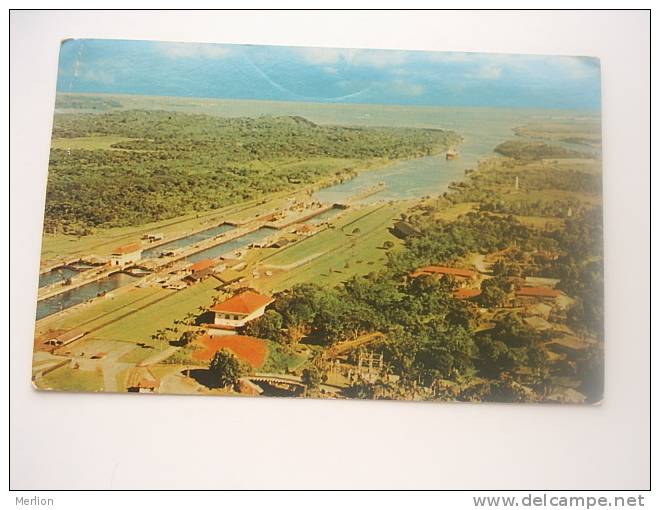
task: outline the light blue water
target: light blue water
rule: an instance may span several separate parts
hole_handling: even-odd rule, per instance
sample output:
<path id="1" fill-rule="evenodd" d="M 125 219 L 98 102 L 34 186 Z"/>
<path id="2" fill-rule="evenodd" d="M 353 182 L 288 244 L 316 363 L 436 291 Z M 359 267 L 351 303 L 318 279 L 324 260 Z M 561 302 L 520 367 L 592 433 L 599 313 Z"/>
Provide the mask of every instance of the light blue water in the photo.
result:
<path id="1" fill-rule="evenodd" d="M 192 255 L 187 259 L 190 261 L 195 262 L 206 259 L 215 258 L 221 255 L 231 253 L 237 250 L 240 250 L 250 245 L 251 243 L 260 241 L 271 235 L 278 230 L 266 227 L 262 227 L 262 228 L 230 241 L 212 247 Z"/>
<path id="2" fill-rule="evenodd" d="M 513 129 L 532 118 L 532 113 L 509 111 L 504 115 L 500 112 L 489 110 L 476 112 L 471 110 L 448 110 L 437 116 L 434 126 L 455 131 L 463 137 L 463 141 L 454 147 L 459 151 L 459 159 L 447 160 L 444 152 L 441 154 L 397 162 L 377 170 L 362 172 L 352 180 L 323 189 L 314 194 L 314 199 L 326 203 L 340 203 L 351 197 L 365 192 L 381 183 L 385 185 L 384 190 L 356 202 L 360 203 L 372 203 L 380 201 L 400 200 L 440 194 L 446 190 L 451 182 L 461 180 L 465 174 L 465 170 L 475 168 L 479 160 L 494 155 L 493 150 L 498 144 L 515 137 Z"/>
<path id="3" fill-rule="evenodd" d="M 124 273 L 116 273 L 101 279 L 64 292 L 52 297 L 39 301 L 37 305 L 37 310 L 36 319 L 38 320 L 49 315 L 82 303 L 99 295 L 113 290 L 133 282 L 136 278 Z"/>
<path id="4" fill-rule="evenodd" d="M 144 250 L 142 254 L 143 259 L 158 257 L 163 252 L 186 247 L 211 238 L 234 229 L 233 225 L 225 224 L 224 224 L 172 241 L 155 247 Z"/>
<path id="5" fill-rule="evenodd" d="M 54 284 L 58 282 L 62 282 L 69 278 L 71 278 L 80 272 L 69 267 L 60 267 L 39 275 L 39 288 Z"/>

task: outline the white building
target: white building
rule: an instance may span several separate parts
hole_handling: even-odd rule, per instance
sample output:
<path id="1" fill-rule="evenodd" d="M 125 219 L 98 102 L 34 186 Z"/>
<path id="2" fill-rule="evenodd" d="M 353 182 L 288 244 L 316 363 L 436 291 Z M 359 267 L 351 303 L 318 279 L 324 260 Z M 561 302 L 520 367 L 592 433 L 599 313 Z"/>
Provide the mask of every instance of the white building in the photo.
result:
<path id="1" fill-rule="evenodd" d="M 210 309 L 215 315 L 214 320 L 214 324 L 210 325 L 210 329 L 209 333 L 218 335 L 225 334 L 235 334 L 235 330 L 245 325 L 249 322 L 263 315 L 265 311 L 266 306 L 273 302 L 272 298 L 253 291 L 245 291 L 234 296 L 225 302 L 214 305 Z"/>
<path id="2" fill-rule="evenodd" d="M 135 263 L 141 259 L 142 248 L 139 242 L 136 242 L 115 248 L 112 253 L 110 258 L 112 266 L 121 266 Z"/>

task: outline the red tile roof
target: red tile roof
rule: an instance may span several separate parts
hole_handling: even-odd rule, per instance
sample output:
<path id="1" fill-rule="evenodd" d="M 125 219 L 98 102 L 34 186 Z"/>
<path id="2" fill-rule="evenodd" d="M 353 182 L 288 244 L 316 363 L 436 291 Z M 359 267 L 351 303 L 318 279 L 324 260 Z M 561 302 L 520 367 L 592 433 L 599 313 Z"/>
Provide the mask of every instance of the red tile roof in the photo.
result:
<path id="1" fill-rule="evenodd" d="M 246 291 L 234 296 L 225 302 L 217 304 L 211 307 L 210 310 L 214 312 L 220 312 L 241 314 L 248 315 L 261 308 L 269 304 L 274 300 L 271 297 L 263 295 L 253 291 Z"/>
<path id="2" fill-rule="evenodd" d="M 526 297 L 544 297 L 555 298 L 561 295 L 561 292 L 555 289 L 544 287 L 523 287 L 517 291 L 516 290 L 516 295 Z"/>
<path id="3" fill-rule="evenodd" d="M 114 249 L 112 253 L 114 255 L 122 255 L 142 250 L 141 249 L 141 243 L 137 242 L 132 243 L 120 246 Z"/>
<path id="4" fill-rule="evenodd" d="M 481 293 L 480 289 L 463 288 L 459 288 L 454 291 L 454 297 L 457 299 L 467 299 L 475 297 L 480 295 Z"/>
<path id="5" fill-rule="evenodd" d="M 215 260 L 211 259 L 205 259 L 200 261 L 199 261 L 191 265 L 190 268 L 193 272 L 201 271 L 208 268 L 215 266 L 217 263 Z"/>
<path id="6" fill-rule="evenodd" d="M 419 276 L 423 274 L 433 274 L 446 275 L 457 276 L 467 278 L 472 278 L 476 277 L 476 272 L 471 270 L 466 269 L 454 268 L 443 266 L 438 266 L 432 265 L 419 268 L 419 269 L 411 275 L 414 277 Z"/>

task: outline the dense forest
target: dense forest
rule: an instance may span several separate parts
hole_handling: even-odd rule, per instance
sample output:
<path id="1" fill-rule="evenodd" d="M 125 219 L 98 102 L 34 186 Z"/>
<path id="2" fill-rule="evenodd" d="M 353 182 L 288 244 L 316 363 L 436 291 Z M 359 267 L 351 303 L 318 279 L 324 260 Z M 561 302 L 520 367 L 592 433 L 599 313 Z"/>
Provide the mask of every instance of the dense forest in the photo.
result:
<path id="1" fill-rule="evenodd" d="M 308 184 L 329 176 L 354 173 L 358 164 L 371 160 L 407 158 L 435 153 L 458 141 L 458 136 L 452 132 L 430 129 L 395 128 L 360 128 L 317 125 L 301 117 L 225 118 L 205 115 L 154 111 L 117 111 L 103 114 L 61 114 L 55 116 L 53 139 L 59 142 L 51 151 L 46 206 L 45 231 L 51 233 L 59 232 L 85 234 L 92 228 L 135 225 L 197 211 L 213 209 L 290 188 L 291 183 Z M 114 143 L 97 146 L 66 148 L 66 140 L 86 138 L 97 141 L 106 137 Z"/>
<path id="2" fill-rule="evenodd" d="M 562 252 L 560 258 L 529 268 L 529 275 L 561 278 L 560 288 L 577 299 L 566 320 L 570 325 L 602 338 L 603 300 L 602 235 L 597 218 L 599 212 L 595 211 L 571 219 L 566 228 L 542 232 L 523 225 L 511 217 L 504 218 L 482 213 L 472 213 L 454 222 L 435 223 L 412 219 L 423 232 L 421 236 L 408 238 L 404 251 L 390 251 L 388 268 L 361 278 L 356 277 L 333 289 L 323 288 L 314 284 L 303 284 L 277 294 L 275 302 L 264 316 L 246 326 L 244 333 L 288 344 L 305 339 L 327 347 L 339 341 L 353 339 L 376 331 L 384 334 L 383 339 L 369 348 L 383 354 L 391 372 L 399 377 L 401 384 L 391 387 L 382 382 L 379 394 L 388 398 L 402 398 L 419 385 L 433 390 L 435 397 L 443 397 L 437 384 L 454 383 L 457 394 L 444 396 L 461 400 L 526 401 L 538 399 L 525 388 L 540 390 L 547 383 L 548 358 L 541 344 L 548 336 L 525 324 L 517 312 L 504 310 L 487 330 L 476 331 L 475 325 L 479 319 L 477 309 L 468 302 L 451 297 L 457 283 L 448 277 L 438 280 L 429 276 L 411 278 L 407 276 L 414 268 L 430 263 L 450 263 L 469 252 L 492 252 L 515 244 L 524 250 L 553 249 Z M 504 295 L 512 292 L 511 278 L 502 276 L 483 281 L 481 306 L 499 307 L 488 287 L 494 287 Z M 599 400 L 602 390 L 602 372 L 594 368 L 594 377 L 585 377 L 582 389 L 592 401 Z M 373 384 L 359 383 L 353 396 L 372 398 L 375 390 Z M 602 362 L 599 350 L 587 354 L 581 362 L 585 364 Z M 466 385 L 468 379 L 479 383 Z"/>
<path id="3" fill-rule="evenodd" d="M 573 329 L 577 334 L 603 340 L 604 294 L 602 207 L 588 198 L 600 195 L 600 174 L 587 167 L 543 167 L 520 162 L 512 164 L 505 160 L 471 173 L 463 184 L 441 198 L 416 205 L 402 219 L 414 226 L 417 234 L 408 236 L 402 249 L 389 251 L 386 269 L 360 278 L 355 277 L 332 289 L 307 283 L 279 293 L 267 314 L 247 326 L 243 332 L 290 345 L 302 340 L 327 347 L 379 331 L 383 337 L 369 345 L 370 351 L 383 355 L 390 374 L 398 378 L 398 385 L 385 377 L 376 382 L 360 381 L 349 389 L 350 396 L 366 398 L 410 398 L 414 395 L 451 400 L 509 401 L 541 401 L 552 378 L 571 373 L 579 378 L 578 388 L 592 403 L 603 397 L 603 343 L 596 343 L 559 369 L 550 362 L 546 346 L 551 333 L 528 326 L 520 310 L 509 306 L 516 288 L 526 276 L 558 279 L 557 288 L 572 298 L 572 305 L 552 319 Z M 415 269 L 430 264 L 466 266 L 469 254 L 499 255 L 481 284 L 481 294 L 472 301 L 453 299 L 457 283 L 451 277 L 410 276 Z M 528 212 L 563 219 L 542 228 L 523 222 L 514 215 L 491 212 L 494 206 L 508 207 L 518 203 L 530 204 Z M 451 220 L 438 219 L 443 206 L 471 202 L 474 210 Z M 520 175 L 521 190 L 513 192 L 516 201 L 505 200 L 515 175 Z M 565 203 L 554 198 L 562 190 L 574 192 L 574 198 Z M 534 201 L 524 198 L 534 193 Z"/>
<path id="4" fill-rule="evenodd" d="M 560 158 L 582 158 L 591 156 L 583 152 L 567 149 L 557 145 L 552 145 L 541 142 L 534 142 L 518 140 L 511 140 L 498 145 L 494 150 L 499 154 L 517 159 L 525 159 Z"/>

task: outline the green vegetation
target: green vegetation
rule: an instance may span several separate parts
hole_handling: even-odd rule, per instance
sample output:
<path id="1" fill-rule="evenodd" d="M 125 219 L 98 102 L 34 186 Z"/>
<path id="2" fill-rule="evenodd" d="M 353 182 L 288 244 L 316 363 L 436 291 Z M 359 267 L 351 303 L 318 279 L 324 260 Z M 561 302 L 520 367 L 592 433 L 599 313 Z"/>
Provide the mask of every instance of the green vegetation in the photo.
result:
<path id="1" fill-rule="evenodd" d="M 124 318 L 128 319 L 137 308 L 145 307 L 155 303 L 164 297 L 169 296 L 172 292 L 156 287 L 134 288 L 106 296 L 78 309 L 75 314 L 65 314 L 46 319 L 39 327 L 36 333 L 44 333 L 50 329 L 54 330 L 79 328 L 91 332 L 101 328 L 105 325 Z"/>
<path id="2" fill-rule="evenodd" d="M 61 367 L 47 374 L 35 382 L 40 389 L 52 389 L 62 391 L 96 392 L 103 391 L 103 373 L 99 370 L 91 370 L 87 371 L 68 367 Z"/>
<path id="3" fill-rule="evenodd" d="M 105 97 L 96 96 L 78 95 L 74 96 L 62 94 L 58 94 L 56 98 L 55 109 L 74 109 L 97 110 L 106 110 L 121 107 L 121 103 L 117 100 Z"/>
<path id="4" fill-rule="evenodd" d="M 524 125 L 515 129 L 517 135 L 548 140 L 599 147 L 601 143 L 601 128 L 599 119 L 585 119 L 577 120 L 573 119 L 564 121 L 555 120 L 555 121 L 536 122 Z"/>
<path id="5" fill-rule="evenodd" d="M 323 381 L 323 375 L 321 371 L 317 368 L 312 366 L 304 369 L 302 373 L 301 380 L 306 386 L 308 390 L 313 390 L 318 388 Z"/>
<path id="6" fill-rule="evenodd" d="M 533 142 L 518 140 L 513 140 L 502 143 L 495 148 L 495 152 L 516 159 L 523 159 L 532 160 L 554 158 L 574 158 L 589 157 L 585 153 L 560 147 L 561 146 L 547 144 L 543 142 Z"/>
<path id="7" fill-rule="evenodd" d="M 235 356 L 232 352 L 227 349 L 221 349 L 214 356 L 209 365 L 209 377 L 214 379 L 220 388 L 231 387 L 237 384 L 239 379 L 249 373 L 249 367 Z"/>
<path id="8" fill-rule="evenodd" d="M 158 342 L 151 338 L 155 331 L 170 328 L 179 328 L 162 340 L 166 343 L 177 338 L 184 331 L 184 326 L 177 325 L 177 321 L 184 319 L 188 312 L 199 312 L 200 307 L 204 309 L 210 305 L 213 297 L 218 294 L 215 288 L 219 283 L 216 279 L 208 279 L 196 285 L 177 292 L 169 291 L 165 298 L 124 318 L 118 320 L 94 332 L 93 336 L 97 338 L 145 342 L 152 345 Z"/>
<path id="9" fill-rule="evenodd" d="M 497 151 L 506 157 L 483 163 L 443 197 L 406 202 L 351 207 L 320 232 L 281 248 L 252 249 L 246 258 L 247 284 L 274 295 L 275 301 L 262 317 L 249 323 L 240 333 L 268 340 L 268 356 L 260 372 L 299 373 L 309 392 L 323 392 L 321 382 L 344 387 L 343 395 L 361 398 L 401 398 L 494 401 L 542 401 L 560 378 L 595 402 L 602 396 L 603 268 L 600 161 L 557 143 L 598 144 L 590 126 L 574 132 L 559 124 L 545 139 L 539 126 L 521 128 L 520 134 L 540 141 L 515 140 L 499 145 Z M 124 110 L 97 97 L 70 99 L 69 109 L 119 110 L 109 113 L 60 115 L 55 119 L 46 225 L 51 252 L 69 253 L 70 233 L 85 235 L 74 242 L 88 254 L 142 231 L 175 232 L 225 218 L 247 220 L 285 204 L 293 186 L 303 191 L 393 159 L 433 153 L 458 140 L 454 134 L 436 130 L 321 126 L 297 116 L 230 119 L 182 113 Z M 218 297 L 218 282 L 211 277 L 178 293 L 156 288 L 130 290 L 43 322 L 51 329 L 81 328 L 90 333 L 70 349 L 91 353 L 116 351 L 119 362 L 204 367 L 192 355 L 201 347 L 193 341 L 200 330 L 194 319 Z M 514 293 L 528 277 L 555 278 L 567 302 L 540 319 Z M 249 371 L 230 351 L 221 350 L 205 371 L 211 388 L 232 386 Z M 477 269 L 478 279 L 466 284 L 481 295 L 457 300 L 458 279 L 409 276 L 418 267 L 431 264 Z M 59 368 L 38 382 L 55 388 L 101 390 L 101 373 Z M 356 371 L 359 354 L 383 356 L 384 366 L 376 375 Z M 400 218 L 420 232 L 401 240 L 387 230 Z M 561 336 L 571 336 L 579 346 L 562 356 L 551 345 Z M 108 235 L 88 235 L 96 228 Z"/>
<path id="10" fill-rule="evenodd" d="M 306 361 L 305 357 L 295 353 L 292 349 L 285 345 L 278 343 L 268 341 L 268 355 L 264 364 L 259 371 L 267 373 L 281 373 L 293 370 Z"/>
<path id="11" fill-rule="evenodd" d="M 382 206 L 369 206 L 349 211 L 330 228 L 279 251 L 263 260 L 265 266 L 276 266 L 300 265 L 283 273 L 274 275 L 268 285 L 271 290 L 282 290 L 297 284 L 312 281 L 322 281 L 324 285 L 333 286 L 340 283 L 353 275 L 364 275 L 378 271 L 386 265 L 388 249 L 383 249 L 386 242 L 392 248 L 401 245 L 401 241 L 389 232 L 388 228 L 392 226 L 394 218 L 408 206 L 404 203 L 395 203 Z M 359 234 L 352 233 L 355 228 L 359 228 Z"/>
<path id="12" fill-rule="evenodd" d="M 516 160 L 508 160 L 483 164 L 478 171 L 469 174 L 468 179 L 458 185 L 452 193 L 446 194 L 446 199 L 454 204 L 473 203 L 473 208 L 483 211 L 522 216 L 530 216 L 552 218 L 564 218 L 587 210 L 600 203 L 602 191 L 602 179 L 599 160 L 568 161 L 559 159 L 551 162 L 540 163 L 536 161 Z"/>
<path id="13" fill-rule="evenodd" d="M 54 147 L 51 151 L 44 229 L 48 233 L 64 232 L 86 235 L 95 227 L 114 227 L 136 225 L 197 211 L 205 211 L 256 198 L 289 188 L 291 184 L 310 184 L 333 175 L 355 173 L 354 160 L 368 162 L 377 159 L 394 159 L 426 155 L 440 151 L 457 139 L 456 134 L 434 129 L 323 127 L 300 117 L 222 118 L 205 115 L 155 111 L 119 111 L 101 114 L 56 114 L 53 131 Z M 126 137 L 104 149 L 102 137 Z M 309 164 L 309 159 L 328 158 L 329 164 Z M 90 149 L 80 140 L 87 136 Z M 74 139 L 69 145 L 61 139 Z"/>
<path id="14" fill-rule="evenodd" d="M 441 200 L 427 200 L 408 210 L 403 218 L 422 233 L 406 238 L 403 248 L 384 250 L 386 265 L 364 276 L 346 277 L 334 288 L 305 282 L 276 294 L 269 318 L 254 324 L 255 332 L 281 343 L 305 342 L 326 348 L 366 337 L 377 331 L 384 335 L 369 345 L 370 351 L 383 355 L 389 374 L 399 377 L 395 386 L 385 377 L 375 381 L 357 380 L 346 389 L 346 396 L 369 398 L 441 398 L 456 400 L 532 401 L 541 399 L 559 368 L 551 368 L 546 345 L 551 336 L 526 324 L 519 310 L 489 314 L 486 323 L 471 303 L 453 298 L 456 283 L 450 278 L 407 277 L 416 267 L 432 264 L 465 266 L 472 253 L 498 257 L 490 270 L 493 277 L 484 279 L 476 303 L 488 310 L 500 310 L 509 303 L 523 275 L 560 279 L 558 287 L 575 301 L 565 314 L 552 318 L 591 338 L 602 339 L 603 309 L 602 218 L 600 204 L 600 176 L 598 163 L 590 160 L 572 161 L 564 159 L 546 165 L 535 161 L 502 160 L 485 164 Z M 602 342 L 571 359 L 581 368 L 576 385 L 592 402 L 602 396 Z M 320 234 L 270 258 L 284 263 L 318 252 L 323 240 Z M 325 236 L 362 235 L 360 226 L 344 224 Z M 509 212 L 514 210 L 538 218 L 553 218 L 553 222 L 525 222 Z M 519 175 L 519 189 L 514 188 L 515 177 Z M 310 266 L 319 266 L 316 258 Z"/>

